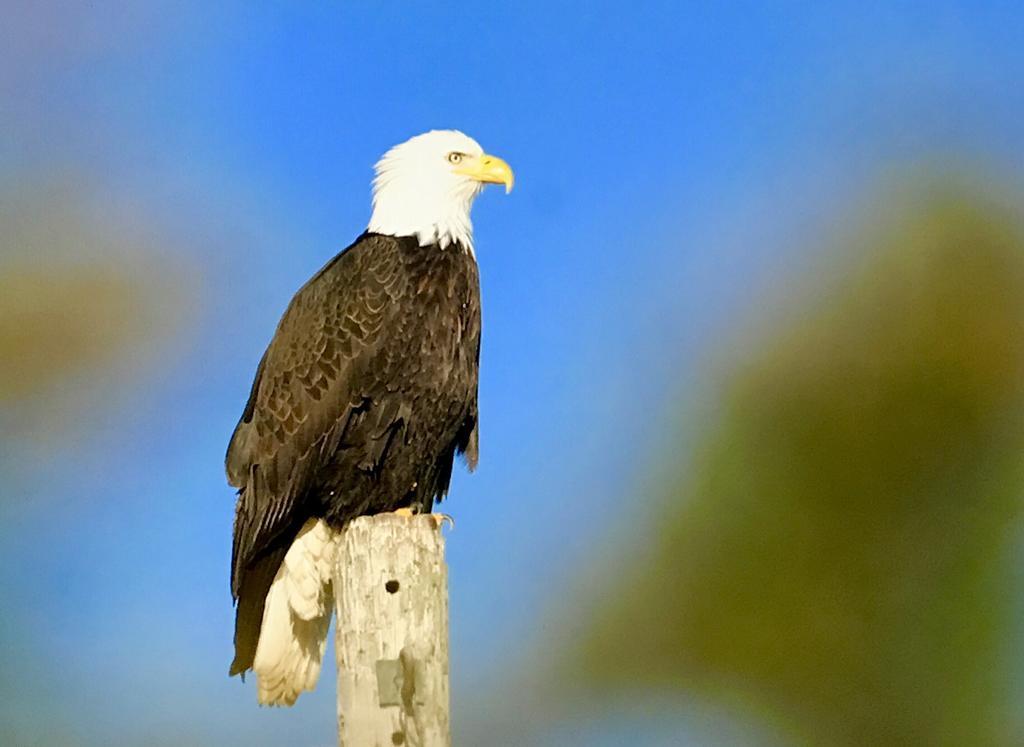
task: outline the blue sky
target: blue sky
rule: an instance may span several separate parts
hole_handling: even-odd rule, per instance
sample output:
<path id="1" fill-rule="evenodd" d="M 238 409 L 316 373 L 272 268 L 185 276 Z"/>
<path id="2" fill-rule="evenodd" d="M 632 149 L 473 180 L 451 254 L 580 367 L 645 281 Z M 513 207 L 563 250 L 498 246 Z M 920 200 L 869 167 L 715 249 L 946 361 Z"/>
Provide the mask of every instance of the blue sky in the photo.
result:
<path id="1" fill-rule="evenodd" d="M 487 722 L 487 698 L 499 674 L 539 655 L 578 576 L 644 535 L 643 493 L 679 399 L 699 401 L 713 372 L 708 362 L 758 310 L 757 299 L 808 263 L 806 239 L 901 169 L 954 158 L 1018 181 L 1024 164 L 1024 14 L 1014 2 L 652 3 L 427 3 L 263 4 L 152 3 L 127 12 L 105 3 L 58 3 L 15 12 L 0 42 L 0 177 L 6 190 L 63 181 L 79 186 L 94 220 L 140 226 L 139 257 L 181 268 L 191 296 L 181 329 L 124 387 L 99 385 L 93 405 L 74 412 L 74 434 L 14 472 L 20 502 L 0 537 L 0 583 L 10 616 L 0 634 L 22 647 L 11 668 L 23 686 L 0 713 L 24 733 L 71 733 L 81 744 L 137 743 L 282 744 L 329 744 L 334 736 L 332 674 L 292 712 L 258 711 L 252 686 L 227 679 L 232 618 L 227 578 L 233 496 L 223 480 L 222 457 L 260 355 L 294 289 L 362 230 L 368 217 L 371 165 L 387 147 L 427 128 L 461 128 L 516 168 L 516 191 L 487 190 L 473 211 L 484 296 L 480 470 L 456 476 L 447 509 L 458 521 L 450 540 L 454 718 L 459 729 Z M 643 744 L 670 744 L 677 727 L 701 740 L 732 743 L 692 713 L 637 722 Z M 584 714 L 539 725 L 528 736 L 538 744 L 600 742 L 600 721 Z"/>

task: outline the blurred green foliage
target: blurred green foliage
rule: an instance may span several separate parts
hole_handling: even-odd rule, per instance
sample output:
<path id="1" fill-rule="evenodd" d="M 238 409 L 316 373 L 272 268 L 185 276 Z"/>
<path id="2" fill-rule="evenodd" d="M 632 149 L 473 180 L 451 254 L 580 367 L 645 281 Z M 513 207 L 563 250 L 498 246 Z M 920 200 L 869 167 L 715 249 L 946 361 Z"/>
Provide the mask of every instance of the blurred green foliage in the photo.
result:
<path id="1" fill-rule="evenodd" d="M 588 680 L 602 688 L 670 688 L 724 698 L 770 720 L 796 745 L 988 745 L 1017 743 L 1006 724 L 1008 664 L 1001 651 L 1008 638 L 1008 550 L 1020 504 L 1024 429 L 1024 240 L 1016 216 L 960 189 L 931 186 L 926 196 L 887 212 L 901 217 L 867 229 L 844 254 L 841 271 L 788 304 L 789 313 L 768 322 L 734 361 L 723 385 L 718 413 L 699 438 L 696 456 L 684 472 L 668 479 L 654 549 L 613 584 L 580 653 Z"/>

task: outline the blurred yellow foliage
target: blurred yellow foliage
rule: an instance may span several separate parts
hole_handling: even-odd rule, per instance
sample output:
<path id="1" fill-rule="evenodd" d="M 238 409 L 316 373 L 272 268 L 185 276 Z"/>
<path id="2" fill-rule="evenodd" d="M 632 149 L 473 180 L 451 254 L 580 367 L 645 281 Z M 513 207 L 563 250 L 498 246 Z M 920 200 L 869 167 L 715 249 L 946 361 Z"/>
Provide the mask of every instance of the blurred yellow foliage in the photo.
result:
<path id="1" fill-rule="evenodd" d="M 37 177 L 0 186 L 0 422 L 0 456 L 11 455 L 14 445 L 27 446 L 40 435 L 46 442 L 52 436 L 86 424 L 80 410 L 131 384 L 137 363 L 152 357 L 195 305 L 195 285 L 178 258 L 167 255 L 163 238 L 154 232 L 135 208 L 97 198 L 90 190 L 89 178 L 46 179 Z"/>
<path id="2" fill-rule="evenodd" d="M 721 394 L 720 417 L 701 435 L 691 468 L 668 481 L 653 559 L 631 568 L 612 588 L 580 655 L 591 682 L 603 687 L 667 687 L 701 692 L 752 707 L 801 745 L 988 745 L 1016 743 L 1005 720 L 1006 662 L 999 649 L 1008 639 L 1007 545 L 1020 502 L 1024 448 L 1024 240 L 1016 217 L 954 188 L 933 190 L 904 206 L 901 217 L 866 231 L 843 256 L 842 270 L 809 300 L 802 295 L 738 356 Z"/>
<path id="3" fill-rule="evenodd" d="M 116 267 L 92 266 L 78 268 L 53 264 L 35 266 L 24 264 L 0 268 L 0 403 L 44 391 L 65 375 L 95 367 L 107 360 L 142 332 L 140 312 L 144 306 L 130 277 Z"/>

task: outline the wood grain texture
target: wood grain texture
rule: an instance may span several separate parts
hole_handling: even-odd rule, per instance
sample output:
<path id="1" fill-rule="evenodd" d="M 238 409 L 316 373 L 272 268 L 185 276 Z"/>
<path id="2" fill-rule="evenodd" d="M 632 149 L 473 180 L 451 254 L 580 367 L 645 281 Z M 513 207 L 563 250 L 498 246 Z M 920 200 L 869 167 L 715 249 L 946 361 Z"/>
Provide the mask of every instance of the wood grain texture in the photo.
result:
<path id="1" fill-rule="evenodd" d="M 421 515 L 410 518 L 389 514 L 355 518 L 346 528 L 337 555 L 334 580 L 337 617 L 336 648 L 338 671 L 338 702 L 339 742 L 343 747 L 390 747 L 397 744 L 413 747 L 450 747 L 449 710 L 448 609 L 447 569 L 444 560 L 444 539 L 431 516 Z"/>

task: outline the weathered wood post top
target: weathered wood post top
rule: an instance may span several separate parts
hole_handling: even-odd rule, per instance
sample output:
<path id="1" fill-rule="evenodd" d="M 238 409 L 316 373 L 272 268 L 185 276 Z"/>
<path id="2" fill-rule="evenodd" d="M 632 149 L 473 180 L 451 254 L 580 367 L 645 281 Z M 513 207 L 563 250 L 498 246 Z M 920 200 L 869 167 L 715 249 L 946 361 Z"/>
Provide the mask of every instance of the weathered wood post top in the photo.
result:
<path id="1" fill-rule="evenodd" d="M 336 640 L 339 740 L 341 747 L 450 747 L 449 710 L 448 603 L 447 571 L 444 559 L 444 539 L 435 515 L 403 516 L 389 513 L 356 518 L 346 527 L 339 545 L 333 577 L 337 618 Z"/>

